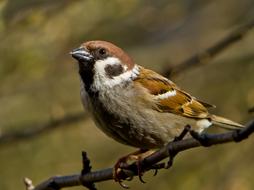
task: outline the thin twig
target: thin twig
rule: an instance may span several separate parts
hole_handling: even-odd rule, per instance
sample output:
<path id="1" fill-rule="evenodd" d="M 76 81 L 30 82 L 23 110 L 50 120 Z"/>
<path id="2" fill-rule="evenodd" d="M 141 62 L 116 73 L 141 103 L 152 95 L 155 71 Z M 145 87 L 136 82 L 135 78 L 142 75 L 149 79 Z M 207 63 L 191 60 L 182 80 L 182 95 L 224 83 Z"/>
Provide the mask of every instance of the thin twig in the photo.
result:
<path id="1" fill-rule="evenodd" d="M 75 186 L 79 186 L 82 184 L 89 184 L 113 179 L 113 167 L 87 173 L 84 175 L 80 174 L 76 174 L 67 176 L 59 176 L 51 178 L 47 180 L 36 186 L 33 190 L 56 190 L 55 186 L 59 189 L 61 188 Z M 155 169 L 162 169 L 164 166 L 164 164 L 157 164 L 162 160 L 170 156 L 170 152 L 174 152 L 176 156 L 178 152 L 182 152 L 189 149 L 202 146 L 202 143 L 199 142 L 198 138 L 193 138 L 170 142 L 168 145 L 162 148 L 151 155 L 145 158 L 142 162 L 142 167 L 144 170 L 144 172 L 149 170 L 154 169 L 154 166 L 161 166 Z M 238 130 L 220 134 L 206 134 L 207 143 L 209 143 L 209 146 L 231 142 L 239 142 L 243 140 L 248 138 L 254 131 L 254 120 L 253 120 L 247 124 L 246 127 L 241 130 Z M 138 175 L 137 167 L 137 163 L 132 163 L 134 164 L 127 165 L 121 170 L 119 174 L 119 178 L 123 180 Z M 51 185 L 54 184 L 54 186 Z"/>
<path id="2" fill-rule="evenodd" d="M 89 158 L 87 157 L 87 153 L 83 151 L 82 154 L 82 160 L 83 168 L 81 172 L 81 176 L 83 176 L 89 173 L 91 173 L 91 171 L 92 167 L 91 167 Z M 81 181 L 82 185 L 86 187 L 90 190 L 96 190 L 95 184 L 92 182 L 88 182 L 82 181 L 82 178 Z"/>
<path id="3" fill-rule="evenodd" d="M 176 66 L 172 68 L 168 68 L 163 74 L 165 76 L 171 77 L 173 74 L 173 76 L 178 74 L 186 70 L 205 64 L 210 63 L 212 58 L 213 58 L 220 53 L 222 53 L 227 48 L 235 43 L 239 41 L 244 37 L 245 37 L 248 32 L 254 27 L 254 20 L 253 20 L 237 29 L 221 40 L 212 46 L 201 52 L 176 65 Z"/>

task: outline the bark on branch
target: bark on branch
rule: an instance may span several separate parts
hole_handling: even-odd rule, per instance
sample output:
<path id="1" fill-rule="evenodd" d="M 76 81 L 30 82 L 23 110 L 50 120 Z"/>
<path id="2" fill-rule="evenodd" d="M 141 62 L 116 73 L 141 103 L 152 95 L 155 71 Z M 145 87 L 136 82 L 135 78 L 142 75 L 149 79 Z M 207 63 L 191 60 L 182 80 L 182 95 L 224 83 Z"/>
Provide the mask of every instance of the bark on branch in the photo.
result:
<path id="1" fill-rule="evenodd" d="M 168 157 L 172 161 L 175 156 L 179 153 L 192 148 L 203 146 L 209 147 L 209 146 L 231 142 L 239 142 L 243 140 L 248 138 L 254 131 L 254 120 L 245 125 L 247 126 L 241 130 L 232 131 L 220 134 L 205 134 L 199 135 L 191 130 L 190 132 L 193 138 L 171 142 L 166 146 L 157 151 L 151 155 L 145 158 L 141 163 L 142 169 L 144 172 L 148 171 L 152 169 L 161 169 L 165 167 L 164 163 L 158 164 L 160 162 L 164 159 Z M 83 185 L 92 190 L 96 189 L 94 183 L 113 179 L 113 168 L 108 168 L 96 171 L 91 171 L 90 161 L 83 152 L 83 169 L 81 173 L 72 175 L 62 176 L 53 177 L 45 181 L 34 187 L 30 180 L 27 178 L 25 178 L 25 183 L 28 190 L 58 190 L 65 187 L 78 186 Z M 137 165 L 138 164 L 134 163 L 129 165 L 124 166 L 119 175 L 122 180 L 126 179 L 137 175 Z"/>

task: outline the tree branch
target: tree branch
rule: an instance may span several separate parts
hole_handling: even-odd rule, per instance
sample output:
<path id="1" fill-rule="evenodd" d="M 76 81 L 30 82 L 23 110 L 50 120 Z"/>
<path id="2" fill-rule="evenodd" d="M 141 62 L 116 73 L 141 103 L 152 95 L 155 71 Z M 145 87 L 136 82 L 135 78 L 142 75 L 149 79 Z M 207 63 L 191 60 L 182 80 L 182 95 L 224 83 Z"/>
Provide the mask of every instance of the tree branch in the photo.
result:
<path id="1" fill-rule="evenodd" d="M 246 127 L 241 130 L 232 131 L 220 134 L 208 134 L 198 135 L 192 131 L 193 138 L 176 141 L 171 142 L 167 145 L 141 161 L 142 168 L 144 172 L 148 171 L 152 169 L 160 169 L 164 168 L 165 164 L 158 164 L 159 162 L 168 157 L 176 156 L 178 152 L 179 153 L 189 149 L 202 146 L 202 142 L 200 142 L 200 139 L 206 140 L 206 146 L 209 146 L 231 142 L 239 142 L 243 140 L 248 138 L 254 131 L 254 120 L 253 120 L 247 124 Z M 61 176 L 53 177 L 45 181 L 34 187 L 30 180 L 26 180 L 31 183 L 26 183 L 27 190 L 55 190 L 60 189 L 65 187 L 78 186 L 85 184 L 94 184 L 94 183 L 113 179 L 113 168 L 108 168 L 96 171 L 90 171 L 90 160 L 85 162 L 89 164 L 84 165 L 84 167 L 88 167 L 88 171 L 84 173 L 65 176 Z M 119 174 L 119 179 L 123 180 L 138 175 L 137 163 L 132 163 L 132 164 L 123 166 Z M 86 186 L 90 189 L 95 189 L 95 185 L 92 185 L 93 188 Z M 86 156 L 85 159 L 89 159 Z M 84 161 L 84 155 L 83 158 Z"/>
<path id="2" fill-rule="evenodd" d="M 24 128 L 22 130 L 14 131 L 0 135 L 0 146 L 1 144 L 10 143 L 16 141 L 25 139 L 37 136 L 50 130 L 55 129 L 64 125 L 66 125 L 86 119 L 89 116 L 83 112 L 78 113 L 72 114 L 60 119 L 51 120 L 46 123 L 41 124 L 37 125 L 32 125 L 29 127 L 25 127 L 27 128 L 22 127 L 20 128 Z"/>
<path id="3" fill-rule="evenodd" d="M 212 46 L 203 51 L 196 54 L 184 61 L 178 64 L 174 67 L 173 68 L 169 68 L 163 72 L 164 76 L 171 76 L 176 75 L 186 70 L 205 64 L 210 63 L 210 60 L 220 53 L 221 53 L 229 47 L 235 43 L 239 41 L 244 37 L 245 37 L 248 32 L 254 27 L 254 20 L 240 27 L 218 42 Z"/>
<path id="4" fill-rule="evenodd" d="M 234 31 L 223 39 L 214 45 L 203 51 L 191 57 L 179 64 L 172 68 L 171 67 L 165 70 L 162 74 L 165 76 L 171 77 L 176 75 L 180 73 L 185 70 L 205 64 L 210 63 L 210 60 L 231 45 L 237 42 L 243 38 L 247 33 L 249 31 L 254 27 L 254 20 Z M 27 139 L 34 136 L 48 131 L 55 128 L 60 127 L 65 124 L 75 123 L 85 118 L 83 112 L 82 112 L 71 115 L 69 115 L 61 119 L 54 121 L 49 121 L 48 123 L 35 126 L 28 127 L 24 130 L 21 126 L 22 130 L 14 132 L 7 133 L 3 133 L 0 137 L 0 144 L 10 143 L 18 140 Z"/>

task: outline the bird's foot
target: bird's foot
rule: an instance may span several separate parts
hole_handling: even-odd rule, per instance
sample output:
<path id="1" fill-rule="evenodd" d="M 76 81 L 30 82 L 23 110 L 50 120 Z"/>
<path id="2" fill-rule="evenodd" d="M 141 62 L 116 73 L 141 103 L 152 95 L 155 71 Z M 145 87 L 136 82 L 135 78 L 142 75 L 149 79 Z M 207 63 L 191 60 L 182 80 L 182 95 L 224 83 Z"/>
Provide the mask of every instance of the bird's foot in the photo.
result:
<path id="1" fill-rule="evenodd" d="M 120 158 L 116 163 L 114 166 L 113 179 L 117 182 L 124 188 L 129 188 L 128 186 L 122 183 L 123 181 L 119 175 L 121 171 L 121 169 L 125 169 L 124 168 L 123 166 L 127 166 L 125 165 L 129 162 L 127 161 L 131 161 L 135 160 L 136 161 L 137 169 L 137 175 L 138 175 L 141 182 L 144 183 L 146 182 L 142 179 L 143 172 L 142 165 L 142 163 L 143 159 L 141 155 L 146 152 L 149 150 L 147 150 L 141 149 L 137 151 L 129 154 L 125 156 Z M 131 177 L 126 180 L 130 180 L 133 178 Z"/>
<path id="2" fill-rule="evenodd" d="M 128 155 L 124 157 L 122 157 L 119 159 L 118 160 L 114 166 L 113 171 L 113 177 L 114 181 L 119 183 L 121 187 L 126 188 L 124 189 L 128 189 L 130 187 L 128 186 L 125 184 L 124 184 L 122 179 L 120 178 L 119 173 L 121 172 L 122 166 L 122 165 L 127 163 L 128 161 L 128 157 L 130 155 Z"/>

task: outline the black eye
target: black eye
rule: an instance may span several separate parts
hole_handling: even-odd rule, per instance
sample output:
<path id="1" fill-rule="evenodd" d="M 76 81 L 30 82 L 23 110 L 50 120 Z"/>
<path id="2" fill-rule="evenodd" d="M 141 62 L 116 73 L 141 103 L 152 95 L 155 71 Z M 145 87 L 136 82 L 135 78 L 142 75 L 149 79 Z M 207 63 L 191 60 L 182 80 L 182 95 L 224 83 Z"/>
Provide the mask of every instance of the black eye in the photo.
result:
<path id="1" fill-rule="evenodd" d="M 103 56 L 104 55 L 106 54 L 106 50 L 104 48 L 100 48 L 99 50 L 99 54 Z"/>

